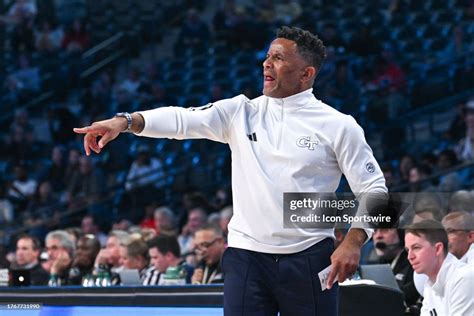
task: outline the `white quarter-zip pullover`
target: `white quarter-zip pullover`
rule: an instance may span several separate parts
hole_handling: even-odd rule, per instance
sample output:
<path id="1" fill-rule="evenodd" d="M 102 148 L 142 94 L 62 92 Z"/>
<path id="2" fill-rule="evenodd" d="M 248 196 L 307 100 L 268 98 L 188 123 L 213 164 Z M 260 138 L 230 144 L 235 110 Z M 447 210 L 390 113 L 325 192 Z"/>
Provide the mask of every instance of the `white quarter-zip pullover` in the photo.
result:
<path id="1" fill-rule="evenodd" d="M 328 237 L 334 238 L 333 229 L 283 228 L 283 192 L 334 192 L 338 187 L 342 173 L 346 176 L 352 191 L 357 194 L 363 192 L 386 193 L 385 180 L 369 146 L 365 140 L 363 130 L 351 116 L 345 115 L 316 99 L 312 93 L 312 88 L 295 95 L 282 99 L 263 96 L 250 100 L 242 95 L 197 108 L 166 107 L 142 112 L 146 126 L 139 136 L 180 139 L 205 138 L 229 144 L 232 154 L 232 182 L 234 214 L 229 224 L 228 246 L 266 253 L 282 254 L 299 252 Z M 366 230 L 370 238 L 372 231 Z"/>

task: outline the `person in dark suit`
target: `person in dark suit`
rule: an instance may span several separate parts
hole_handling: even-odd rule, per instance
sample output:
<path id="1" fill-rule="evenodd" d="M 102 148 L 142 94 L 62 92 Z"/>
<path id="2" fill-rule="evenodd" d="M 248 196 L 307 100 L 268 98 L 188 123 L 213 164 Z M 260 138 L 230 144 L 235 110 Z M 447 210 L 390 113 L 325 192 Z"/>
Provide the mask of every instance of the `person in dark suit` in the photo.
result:
<path id="1" fill-rule="evenodd" d="M 404 247 L 404 231 L 390 228 L 388 229 L 375 229 L 373 237 L 375 252 L 376 262 L 383 264 L 390 264 L 391 267 L 396 280 L 401 290 L 404 294 L 406 306 L 415 305 L 419 297 L 419 295 L 415 287 L 413 279 L 413 270 L 407 258 L 407 252 Z"/>
<path id="2" fill-rule="evenodd" d="M 48 283 L 49 273 L 43 269 L 39 263 L 40 248 L 40 244 L 39 240 L 35 237 L 28 235 L 22 235 L 17 239 L 16 246 L 15 261 L 12 263 L 11 268 L 13 270 L 30 270 L 30 275 L 31 285 L 45 285 Z"/>

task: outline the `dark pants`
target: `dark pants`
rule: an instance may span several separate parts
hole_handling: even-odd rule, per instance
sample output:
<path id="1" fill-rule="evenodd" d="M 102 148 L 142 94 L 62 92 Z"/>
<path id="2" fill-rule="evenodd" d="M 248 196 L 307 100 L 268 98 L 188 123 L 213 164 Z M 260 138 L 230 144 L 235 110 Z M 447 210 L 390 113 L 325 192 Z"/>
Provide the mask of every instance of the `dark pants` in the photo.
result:
<path id="1" fill-rule="evenodd" d="M 222 259 L 222 266 L 225 274 L 224 287 L 224 316 L 275 316 L 279 311 L 281 316 L 337 316 L 338 285 L 334 285 L 331 290 L 321 291 L 318 273 L 330 264 L 330 257 L 334 249 L 333 240 L 328 238 L 301 252 L 287 255 L 281 255 L 267 254 L 229 247 L 225 252 Z"/>

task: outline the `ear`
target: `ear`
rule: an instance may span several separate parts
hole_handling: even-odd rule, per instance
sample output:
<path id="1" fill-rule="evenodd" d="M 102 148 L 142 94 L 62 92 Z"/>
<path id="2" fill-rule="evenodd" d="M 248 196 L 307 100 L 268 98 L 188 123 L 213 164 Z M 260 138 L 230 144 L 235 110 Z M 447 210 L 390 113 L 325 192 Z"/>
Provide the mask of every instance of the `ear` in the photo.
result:
<path id="1" fill-rule="evenodd" d="M 469 231 L 468 236 L 468 240 L 470 244 L 474 243 L 474 231 Z"/>
<path id="2" fill-rule="evenodd" d="M 307 66 L 304 70 L 303 74 L 301 78 L 302 81 L 305 82 L 312 80 L 314 80 L 317 72 L 315 67 L 311 66 Z"/>
<path id="3" fill-rule="evenodd" d="M 443 243 L 439 242 L 438 242 L 434 245 L 435 247 L 435 251 L 437 256 L 438 256 L 442 255 L 444 258 L 444 247 Z"/>

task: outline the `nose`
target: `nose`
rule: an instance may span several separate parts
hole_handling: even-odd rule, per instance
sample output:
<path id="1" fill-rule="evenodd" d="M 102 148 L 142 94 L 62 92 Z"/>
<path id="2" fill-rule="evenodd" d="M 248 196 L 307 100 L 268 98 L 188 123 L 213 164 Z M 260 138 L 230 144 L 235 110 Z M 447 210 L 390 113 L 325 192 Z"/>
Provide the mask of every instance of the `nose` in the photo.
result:
<path id="1" fill-rule="evenodd" d="M 407 257 L 409 261 L 413 261 L 415 258 L 415 257 L 414 253 L 410 250 L 408 250 L 408 255 Z"/>
<path id="2" fill-rule="evenodd" d="M 262 64 L 264 69 L 266 69 L 270 68 L 271 63 L 269 58 L 265 58 Z"/>

